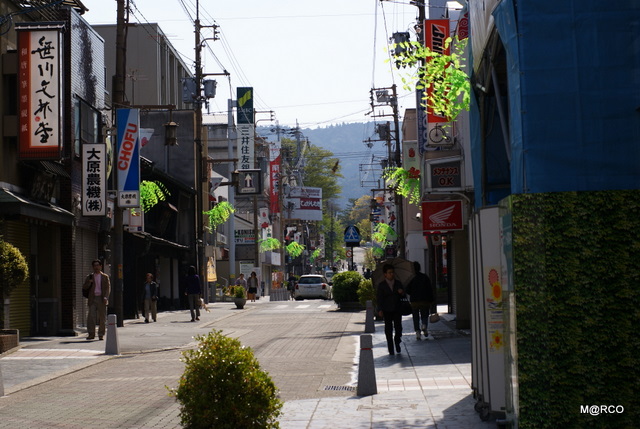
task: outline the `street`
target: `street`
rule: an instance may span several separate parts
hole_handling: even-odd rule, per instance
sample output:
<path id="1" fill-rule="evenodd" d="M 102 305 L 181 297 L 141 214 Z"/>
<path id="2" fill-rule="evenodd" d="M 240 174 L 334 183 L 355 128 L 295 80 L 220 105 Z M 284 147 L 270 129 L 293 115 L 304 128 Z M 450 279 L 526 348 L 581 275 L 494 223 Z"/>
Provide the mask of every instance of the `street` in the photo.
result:
<path id="1" fill-rule="evenodd" d="M 118 428 L 129 427 L 179 427 L 179 406 L 164 386 L 176 387 L 184 365 L 180 362 L 180 348 L 194 345 L 192 336 L 218 329 L 230 336 L 239 338 L 244 345 L 252 347 L 263 368 L 267 370 L 280 390 L 281 398 L 287 400 L 354 395 L 351 390 L 341 390 L 335 386 L 343 387 L 353 381 L 354 357 L 356 350 L 356 333 L 362 332 L 362 314 L 338 312 L 333 301 L 306 300 L 295 302 L 258 302 L 237 311 L 231 302 L 211 304 L 212 312 L 203 314 L 198 325 L 187 322 L 185 312 L 161 313 L 157 323 L 147 324 L 130 320 L 119 332 L 122 356 L 91 361 L 83 355 L 87 363 L 94 363 L 41 384 L 11 393 L 11 386 L 4 386 L 11 394 L 0 399 L 0 428 L 30 427 L 43 428 L 56 427 L 77 428 L 100 427 Z M 47 357 L 21 359 L 22 353 L 39 350 L 95 351 L 104 346 L 104 342 L 86 341 L 83 336 L 29 342 L 19 351 L 0 360 L 6 384 L 10 383 L 12 373 L 43 362 Z"/>

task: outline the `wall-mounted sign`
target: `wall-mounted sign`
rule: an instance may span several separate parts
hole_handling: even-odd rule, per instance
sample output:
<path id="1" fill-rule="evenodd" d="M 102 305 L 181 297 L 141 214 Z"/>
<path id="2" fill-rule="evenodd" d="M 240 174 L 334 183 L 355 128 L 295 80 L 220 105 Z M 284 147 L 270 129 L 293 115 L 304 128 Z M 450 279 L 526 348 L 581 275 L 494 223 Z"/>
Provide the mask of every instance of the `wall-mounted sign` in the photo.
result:
<path id="1" fill-rule="evenodd" d="M 464 189 L 463 174 L 463 164 L 460 156 L 450 157 L 440 159 L 430 160 L 426 162 L 426 176 L 427 180 L 426 187 L 430 190 L 444 190 L 451 191 Z"/>
<path id="2" fill-rule="evenodd" d="M 297 219 L 315 221 L 317 220 L 322 221 L 322 188 L 302 187 L 294 187 L 290 189 L 289 195 L 285 199 L 285 210 L 288 219 Z"/>
<path id="3" fill-rule="evenodd" d="M 237 120 L 238 124 L 254 124 L 254 118 L 253 87 L 237 87 Z"/>
<path id="4" fill-rule="evenodd" d="M 450 49 L 448 46 L 445 50 L 445 41 L 450 35 L 450 23 L 449 19 L 430 19 L 424 21 L 425 39 L 425 46 L 435 53 L 446 55 L 450 55 Z M 447 118 L 445 118 L 438 113 L 433 111 L 434 110 L 427 106 L 427 119 L 428 123 L 447 122 Z M 428 95 L 432 90 L 432 85 L 427 88 Z"/>
<path id="5" fill-rule="evenodd" d="M 107 172 L 107 152 L 105 144 L 84 144 L 81 146 L 82 154 L 82 216 L 106 216 L 107 212 L 107 206 L 106 202 L 107 190 L 106 182 Z"/>
<path id="6" fill-rule="evenodd" d="M 456 230 L 462 230 L 464 226 L 463 219 L 463 202 L 460 200 L 448 200 L 446 201 L 428 201 L 422 202 L 422 210 L 423 232 L 427 234 L 432 233 Z"/>
<path id="7" fill-rule="evenodd" d="M 118 200 L 117 202 L 119 207 L 135 208 L 140 206 L 140 199 L 139 195 L 140 179 L 139 135 L 140 131 L 139 122 L 139 109 L 117 109 L 117 147 L 115 163 L 117 170 Z"/>
<path id="8" fill-rule="evenodd" d="M 61 79 L 62 50 L 62 33 L 63 25 L 58 23 L 40 23 L 20 26 L 16 24 L 18 32 L 18 45 L 19 115 L 19 157 L 35 159 L 59 159 L 62 145 L 62 121 L 64 117 L 62 106 Z M 42 27 L 46 24 L 46 30 Z"/>
<path id="9" fill-rule="evenodd" d="M 238 165 L 240 169 L 251 169 L 255 167 L 255 145 L 254 141 L 255 131 L 255 126 L 252 124 L 237 124 L 238 135 L 237 150 Z"/>
<path id="10" fill-rule="evenodd" d="M 244 170 L 238 170 L 238 174 L 237 179 L 238 181 L 236 193 L 239 195 L 256 195 L 262 193 L 262 180 L 261 182 L 262 175 L 260 169 L 246 169 Z"/>

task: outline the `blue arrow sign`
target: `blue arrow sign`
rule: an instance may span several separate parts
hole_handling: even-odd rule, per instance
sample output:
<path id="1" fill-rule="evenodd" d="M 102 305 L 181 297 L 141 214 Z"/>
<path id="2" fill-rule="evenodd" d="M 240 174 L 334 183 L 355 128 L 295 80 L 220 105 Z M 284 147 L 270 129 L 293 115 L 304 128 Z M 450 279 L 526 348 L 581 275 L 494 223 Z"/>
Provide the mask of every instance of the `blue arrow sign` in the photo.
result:
<path id="1" fill-rule="evenodd" d="M 348 243 L 359 243 L 361 239 L 359 230 L 357 227 L 353 226 L 349 226 L 345 229 L 344 238 L 345 242 Z"/>

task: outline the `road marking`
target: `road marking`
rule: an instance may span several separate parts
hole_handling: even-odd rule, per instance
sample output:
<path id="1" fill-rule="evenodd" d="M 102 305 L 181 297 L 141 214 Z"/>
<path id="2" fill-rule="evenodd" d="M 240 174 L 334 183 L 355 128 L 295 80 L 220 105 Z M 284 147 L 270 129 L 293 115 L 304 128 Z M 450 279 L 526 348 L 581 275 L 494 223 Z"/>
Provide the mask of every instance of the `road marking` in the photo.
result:
<path id="1" fill-rule="evenodd" d="M 310 307 L 310 305 L 299 305 L 294 308 L 297 308 L 302 309 Z"/>

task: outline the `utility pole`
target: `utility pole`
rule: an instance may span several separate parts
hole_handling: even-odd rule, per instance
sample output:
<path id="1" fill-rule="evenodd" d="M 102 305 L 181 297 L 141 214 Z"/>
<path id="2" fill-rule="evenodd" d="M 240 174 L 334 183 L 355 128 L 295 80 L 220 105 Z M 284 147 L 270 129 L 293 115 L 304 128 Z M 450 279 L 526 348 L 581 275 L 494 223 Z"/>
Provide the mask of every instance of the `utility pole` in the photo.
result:
<path id="1" fill-rule="evenodd" d="M 397 95 L 396 85 L 392 84 L 392 95 L 391 104 L 393 111 L 395 142 L 395 163 L 396 167 L 401 167 L 401 144 L 400 140 L 399 117 Z M 395 200 L 397 209 L 398 229 L 398 254 L 400 258 L 406 258 L 405 247 L 404 216 L 403 197 L 396 191 Z"/>
<path id="2" fill-rule="evenodd" d="M 205 258 L 205 251 L 204 208 L 204 189 L 203 182 L 206 182 L 206 165 L 207 156 L 206 149 L 202 143 L 202 100 L 201 95 L 203 80 L 201 57 L 201 52 L 202 48 L 201 44 L 200 35 L 201 27 L 199 17 L 199 0 L 196 0 L 195 39 L 195 64 L 196 98 L 195 103 L 196 111 L 194 140 L 196 148 L 196 191 L 197 191 L 195 220 L 196 224 L 196 241 L 197 263 L 199 275 L 204 286 L 207 286 L 207 266 Z M 205 291 L 205 301 L 208 301 L 208 287 L 203 287 Z"/>
<path id="3" fill-rule="evenodd" d="M 202 104 L 207 97 L 206 90 L 203 97 L 203 86 L 205 74 L 202 69 L 201 51 L 206 40 L 217 40 L 216 33 L 217 25 L 206 26 L 200 25 L 199 14 L 199 0 L 196 0 L 196 18 L 194 22 L 195 30 L 195 84 L 196 88 L 195 105 L 195 120 L 194 141 L 196 149 L 196 190 L 197 194 L 195 219 L 196 225 L 196 248 L 198 272 L 204 286 L 208 286 L 207 273 L 207 259 L 205 251 L 207 245 L 204 213 L 205 209 L 205 201 L 209 201 L 207 183 L 209 178 L 207 145 L 203 143 L 202 133 L 203 135 Z M 201 40 L 201 28 L 214 28 L 214 34 L 212 38 Z M 209 287 L 204 287 L 204 298 L 208 301 Z M 208 73 L 205 75 L 228 75 L 226 71 L 222 73 Z"/>
<path id="4" fill-rule="evenodd" d="M 115 268 L 115 276 L 112 272 L 113 284 L 113 289 L 112 293 L 113 301 L 112 308 L 116 315 L 118 328 L 124 326 L 123 321 L 123 218 L 123 210 L 119 207 L 118 188 L 118 173 L 113 171 L 116 196 L 114 206 L 114 229 L 113 258 L 112 268 Z M 117 0 L 116 46 L 116 60 L 115 75 L 113 79 L 113 123 L 116 123 L 116 110 L 125 105 L 126 50 L 127 22 L 125 16 L 125 0 Z"/>
<path id="5" fill-rule="evenodd" d="M 375 88 L 371 90 L 371 106 L 374 117 L 379 117 L 392 116 L 394 123 L 394 134 L 395 148 L 392 153 L 390 144 L 391 138 L 391 131 L 387 125 L 386 136 L 382 139 L 387 141 L 388 149 L 388 166 L 401 167 L 401 148 L 399 122 L 399 117 L 396 85 L 394 84 L 389 88 Z M 404 214 L 403 199 L 396 191 L 394 201 L 396 209 L 398 244 L 397 246 L 398 256 L 402 258 L 406 258 L 405 245 L 405 240 L 403 214 Z M 376 114 L 375 111 L 374 92 L 377 103 L 389 104 L 392 108 L 392 114 Z M 387 93 L 390 88 L 392 92 L 391 96 Z"/>

